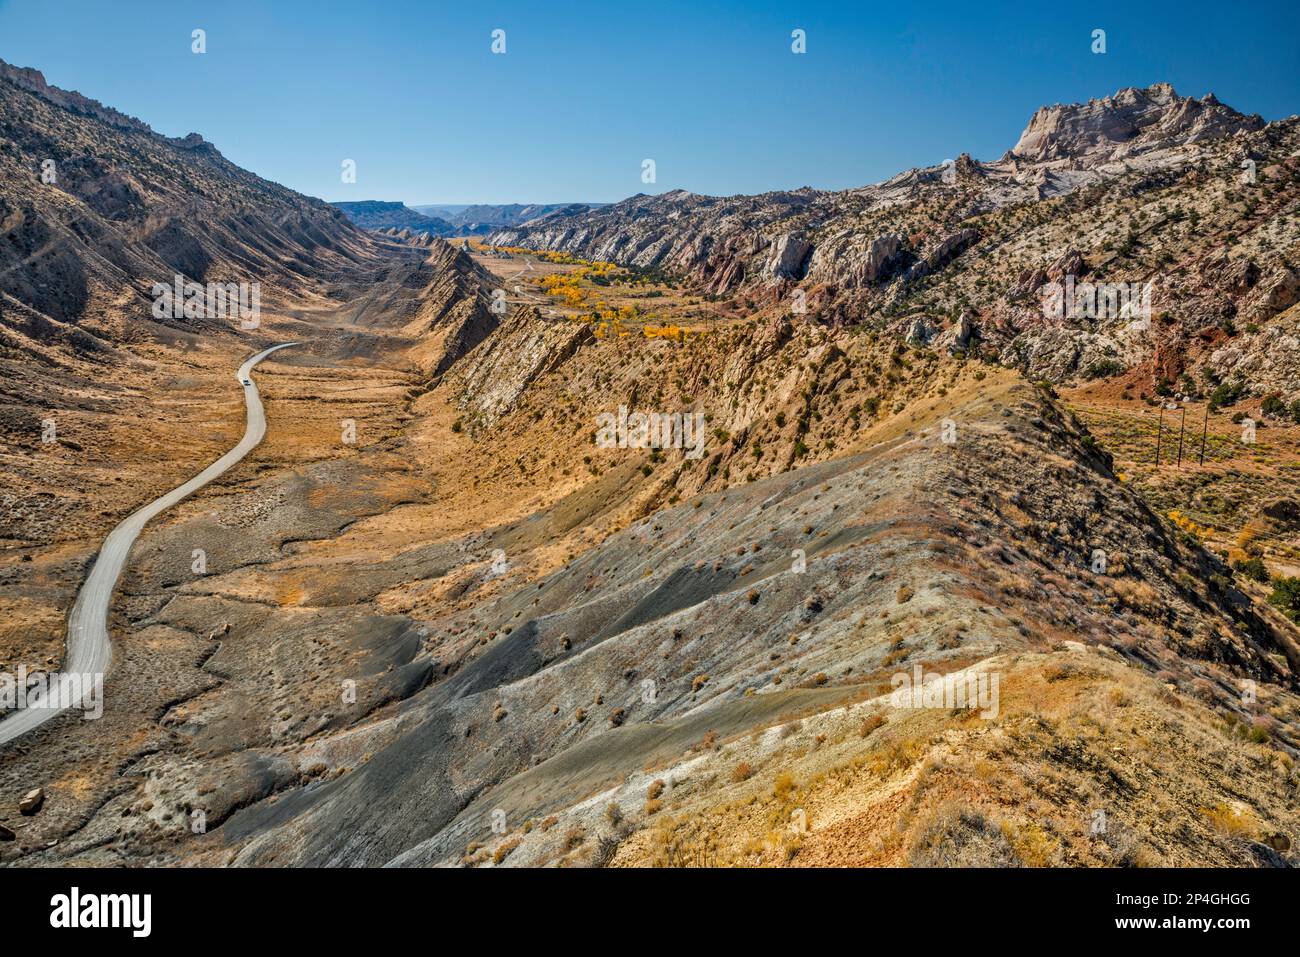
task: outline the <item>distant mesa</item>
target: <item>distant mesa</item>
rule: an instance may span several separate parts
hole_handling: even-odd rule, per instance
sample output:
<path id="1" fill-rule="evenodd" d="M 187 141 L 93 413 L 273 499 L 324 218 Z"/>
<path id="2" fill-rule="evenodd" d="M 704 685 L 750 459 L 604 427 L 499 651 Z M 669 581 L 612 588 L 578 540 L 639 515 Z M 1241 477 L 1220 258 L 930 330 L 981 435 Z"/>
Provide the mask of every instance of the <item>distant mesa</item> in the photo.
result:
<path id="1" fill-rule="evenodd" d="M 412 207 L 419 213 L 444 219 L 455 227 L 458 235 L 484 235 L 496 229 L 542 222 L 552 217 L 569 216 L 591 211 L 607 205 L 602 203 L 573 202 L 546 204 L 516 204 L 424 205 Z"/>
<path id="2" fill-rule="evenodd" d="M 407 206 L 402 202 L 369 201 L 337 202 L 332 204 L 344 212 L 355 225 L 371 231 L 409 230 L 413 233 L 445 237 L 485 235 L 495 230 L 523 225 L 540 225 L 552 218 L 572 216 L 592 211 L 604 205 L 597 203 L 518 204 L 462 204 Z"/>
<path id="3" fill-rule="evenodd" d="M 423 214 L 399 202 L 367 200 L 354 202 L 336 202 L 332 204 L 344 212 L 350 221 L 359 227 L 369 230 L 406 229 L 416 233 L 438 236 L 448 236 L 456 234 L 456 227 L 444 219 Z"/>

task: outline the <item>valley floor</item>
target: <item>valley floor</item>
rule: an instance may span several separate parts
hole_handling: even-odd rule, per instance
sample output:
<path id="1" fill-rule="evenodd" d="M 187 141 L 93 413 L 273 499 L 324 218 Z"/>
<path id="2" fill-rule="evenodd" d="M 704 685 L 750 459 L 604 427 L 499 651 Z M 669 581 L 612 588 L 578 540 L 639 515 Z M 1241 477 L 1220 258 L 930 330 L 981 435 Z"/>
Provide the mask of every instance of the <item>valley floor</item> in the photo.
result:
<path id="1" fill-rule="evenodd" d="M 1237 459 L 1215 458 L 1213 472 L 1153 473 L 1142 465 L 1143 412 L 1072 394 L 1066 403 L 998 367 L 909 352 L 858 333 L 721 325 L 697 342 L 591 338 L 529 312 L 544 303 L 520 291 L 502 328 L 445 375 L 429 378 L 397 336 L 356 326 L 349 311 L 317 304 L 271 323 L 277 338 L 307 324 L 320 331 L 306 347 L 271 358 L 257 374 L 270 425 L 266 439 L 238 468 L 146 529 L 133 552 L 110 622 L 116 652 L 102 721 L 62 717 L 0 753 L 0 821 L 17 834 L 0 852 L 6 864 L 493 865 L 1250 865 L 1294 862 L 1300 737 L 1296 629 L 1225 570 L 1156 511 L 1206 512 L 1176 491 L 1203 473 L 1222 485 Z M 28 508 L 4 558 L 4 666 L 57 667 L 66 611 L 107 527 L 235 443 L 243 423 L 233 344 L 178 359 L 160 349 L 132 388 L 87 387 L 80 411 L 59 421 L 60 445 L 11 449 L 4 462 L 10 489 Z M 592 447 L 593 422 L 612 394 L 639 408 L 676 408 L 699 399 L 711 425 L 707 457 Z M 992 708 L 917 706 L 890 698 L 897 675 L 996 676 L 999 697 Z M 1295 543 L 1269 526 L 1270 561 L 1291 561 Z M 37 816 L 7 812 L 35 786 L 47 795 Z M 1271 434 L 1259 467 L 1290 476 Z M 1090 567 L 1096 548 L 1111 556 L 1107 572 Z"/>

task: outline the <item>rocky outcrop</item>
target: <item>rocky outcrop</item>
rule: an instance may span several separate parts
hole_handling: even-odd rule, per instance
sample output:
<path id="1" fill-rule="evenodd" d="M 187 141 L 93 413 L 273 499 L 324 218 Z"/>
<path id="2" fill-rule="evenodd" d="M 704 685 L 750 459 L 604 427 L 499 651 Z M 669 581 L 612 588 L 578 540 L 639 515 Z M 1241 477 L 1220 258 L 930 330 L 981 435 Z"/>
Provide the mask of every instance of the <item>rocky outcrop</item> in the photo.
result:
<path id="1" fill-rule="evenodd" d="M 73 91 L 66 91 L 48 84 L 42 72 L 37 69 L 18 67 L 0 60 L 0 81 L 5 81 L 58 107 L 99 121 L 115 128 L 126 131 L 153 134 L 153 130 L 144 122 Z"/>
<path id="2" fill-rule="evenodd" d="M 871 285 L 882 279 L 894 264 L 904 239 L 898 234 L 888 234 L 871 238 L 848 230 L 829 237 L 815 248 L 809 261 L 808 276 L 815 281 L 839 284 L 850 288 Z"/>
<path id="3" fill-rule="evenodd" d="M 1238 295 L 1243 294 L 1254 287 L 1259 280 L 1260 270 L 1257 264 L 1249 258 L 1230 257 L 1225 250 L 1221 254 L 1206 259 L 1197 271 L 1207 281 L 1222 291 Z"/>
<path id="4" fill-rule="evenodd" d="M 927 250 L 920 260 L 912 265 L 907 271 L 906 278 L 911 281 L 921 278 L 944 267 L 954 258 L 975 243 L 979 237 L 978 231 L 972 228 L 965 228 L 946 236 Z"/>
<path id="5" fill-rule="evenodd" d="M 460 404 L 470 420 L 471 430 L 489 426 L 511 409 L 519 398 L 537 378 L 557 368 L 579 348 L 594 339 L 591 326 L 584 323 L 548 322 L 541 319 L 534 308 L 522 308 L 504 320 L 489 339 L 465 359 L 455 373 Z"/>
<path id="6" fill-rule="evenodd" d="M 1276 269 L 1260 282 L 1252 294 L 1246 297 L 1241 306 L 1240 313 L 1245 319 L 1258 322 L 1267 320 L 1300 301 L 1300 277 L 1291 267 L 1282 267 Z"/>
<path id="7" fill-rule="evenodd" d="M 1211 94 L 1199 100 L 1189 97 L 1180 97 L 1169 83 L 1158 83 L 1145 89 L 1125 88 L 1110 97 L 1090 100 L 1085 104 L 1057 105 L 1038 109 L 1009 154 L 1017 160 L 1033 163 L 1063 161 L 1088 166 L 1111 163 L 1153 151 L 1223 137 L 1242 131 L 1258 130 L 1265 124 L 1258 115 L 1246 116 L 1224 105 Z"/>
<path id="8" fill-rule="evenodd" d="M 811 251 L 811 245 L 804 237 L 791 233 L 784 233 L 773 243 L 772 252 L 766 266 L 767 275 L 780 279 L 797 279 L 802 278 L 806 261 Z"/>
<path id="9" fill-rule="evenodd" d="M 967 351 L 977 338 L 977 332 L 974 321 L 974 314 L 967 309 L 957 320 L 934 337 L 931 344 L 933 348 L 952 354 Z"/>
<path id="10" fill-rule="evenodd" d="M 1048 266 L 1022 270 L 1008 291 L 1007 298 L 1011 300 L 1033 298 L 1036 302 L 1041 294 L 1043 286 L 1049 283 L 1060 283 L 1070 276 L 1077 278 L 1086 275 L 1088 267 L 1081 253 L 1077 250 L 1071 249 L 1061 255 Z"/>
<path id="11" fill-rule="evenodd" d="M 914 318 L 909 324 L 905 338 L 908 343 L 919 345 L 927 345 L 934 336 L 934 331 L 925 315 Z"/>

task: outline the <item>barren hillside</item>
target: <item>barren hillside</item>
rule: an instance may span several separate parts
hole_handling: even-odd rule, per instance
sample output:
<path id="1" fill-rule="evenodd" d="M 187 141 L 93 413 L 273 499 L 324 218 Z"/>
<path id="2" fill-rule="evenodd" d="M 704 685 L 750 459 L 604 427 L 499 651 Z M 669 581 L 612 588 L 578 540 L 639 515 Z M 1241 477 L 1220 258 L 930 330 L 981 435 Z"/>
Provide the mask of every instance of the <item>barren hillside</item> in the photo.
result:
<path id="1" fill-rule="evenodd" d="M 65 714 L 0 751 L 0 856 L 8 864 L 740 866 L 867 865 L 1294 865 L 1299 834 L 1300 631 L 1249 559 L 1276 571 L 1300 549 L 1300 470 L 1287 400 L 1300 397 L 1295 361 L 1296 121 L 1270 124 L 1160 86 L 1037 113 L 1016 147 L 997 162 L 959 161 L 846 193 L 793 192 L 721 199 L 677 193 L 570 211 L 460 246 L 397 228 L 365 234 L 329 207 L 236 169 L 200 140 L 168 141 L 109 109 L 8 68 L 0 75 L 5 347 L 6 489 L 0 670 L 58 668 L 70 605 L 108 527 L 232 446 L 244 427 L 235 367 L 258 346 L 299 341 L 258 369 L 268 437 L 238 468 L 147 526 L 132 553 L 109 618 L 115 656 L 101 720 Z M 266 283 L 261 326 L 154 321 L 149 289 L 173 274 Z M 1150 415 L 1181 375 L 1241 386 L 1204 418 L 1208 463 L 1148 463 Z M 1044 321 L 1038 291 L 1065 277 L 1157 282 L 1155 322 Z M 1263 422 L 1262 444 L 1243 449 L 1234 413 Z M 1214 499 L 1227 523 L 1216 531 L 1187 516 Z M 45 794 L 38 814 L 7 813 L 35 787 Z M 1258 181 L 1239 184 L 1240 157 L 1256 157 Z M 68 174 L 38 182 L 46 153 Z M 1251 508 L 1261 486 L 1269 489 L 1267 523 Z"/>

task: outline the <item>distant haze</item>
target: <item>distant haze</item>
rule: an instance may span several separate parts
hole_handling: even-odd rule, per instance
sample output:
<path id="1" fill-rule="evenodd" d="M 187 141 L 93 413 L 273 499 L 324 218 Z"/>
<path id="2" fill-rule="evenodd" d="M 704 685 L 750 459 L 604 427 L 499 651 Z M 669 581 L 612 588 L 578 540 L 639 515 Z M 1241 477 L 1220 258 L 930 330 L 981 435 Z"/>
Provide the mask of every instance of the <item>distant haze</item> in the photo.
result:
<path id="1" fill-rule="evenodd" d="M 408 204 L 412 209 L 425 214 L 442 215 L 448 214 L 453 215 L 463 212 L 476 206 L 499 205 L 516 206 L 534 206 L 543 204 L 527 203 L 493 204 L 485 203 L 473 203 L 445 204 L 435 203 L 431 204 L 414 205 Z M 596 207 L 607 204 L 576 200 L 570 203 L 548 204 L 552 205 L 584 205 L 592 207 Z"/>

